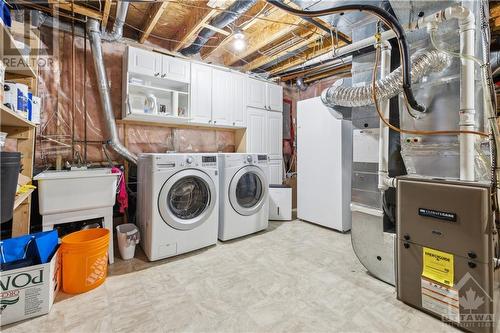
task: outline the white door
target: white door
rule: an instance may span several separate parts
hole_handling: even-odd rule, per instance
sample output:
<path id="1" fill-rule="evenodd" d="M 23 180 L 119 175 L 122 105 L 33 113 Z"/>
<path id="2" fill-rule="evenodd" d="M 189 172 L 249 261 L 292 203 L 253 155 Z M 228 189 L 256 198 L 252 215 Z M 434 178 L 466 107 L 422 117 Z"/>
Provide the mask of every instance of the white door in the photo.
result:
<path id="1" fill-rule="evenodd" d="M 199 123 L 212 123 L 212 68 L 207 66 L 193 63 L 191 66 L 191 90 L 190 94 L 191 102 L 191 121 Z"/>
<path id="2" fill-rule="evenodd" d="M 213 92 L 212 95 L 212 120 L 214 124 L 221 125 L 230 125 L 230 121 L 233 104 L 233 99 L 234 97 L 232 91 L 233 89 L 231 79 L 231 73 L 223 70 L 213 69 L 212 72 Z"/>
<path id="3" fill-rule="evenodd" d="M 188 83 L 190 82 L 190 62 L 170 56 L 162 55 L 162 72 L 161 77 L 166 79 Z"/>
<path id="4" fill-rule="evenodd" d="M 143 75 L 159 77 L 161 70 L 161 55 L 157 53 L 144 50 L 138 48 L 128 47 L 128 71 L 134 73 Z"/>
<path id="5" fill-rule="evenodd" d="M 283 110 L 283 89 L 281 86 L 274 84 L 268 83 L 267 86 L 267 103 L 268 109 L 275 111 L 282 112 Z"/>
<path id="6" fill-rule="evenodd" d="M 247 105 L 251 107 L 266 109 L 267 108 L 266 93 L 266 87 L 267 83 L 253 78 L 249 78 L 245 81 L 247 81 Z"/>
<path id="7" fill-rule="evenodd" d="M 282 184 L 283 174 L 282 159 L 271 159 L 269 162 L 269 184 Z"/>
<path id="8" fill-rule="evenodd" d="M 247 119 L 246 142 L 246 152 L 251 153 L 267 153 L 268 146 L 267 143 L 267 113 L 269 112 L 263 109 L 251 108 L 247 108 Z"/>
<path id="9" fill-rule="evenodd" d="M 244 127 L 246 123 L 246 102 L 245 85 L 245 81 L 246 77 L 240 74 L 231 73 L 231 84 L 233 88 L 233 105 L 231 115 L 231 123 L 233 126 Z"/>
<path id="10" fill-rule="evenodd" d="M 268 132 L 267 141 L 268 147 L 266 151 L 271 159 L 282 159 L 282 142 L 283 130 L 282 126 L 283 122 L 283 115 L 281 112 L 269 111 L 267 113 L 267 134 Z"/>

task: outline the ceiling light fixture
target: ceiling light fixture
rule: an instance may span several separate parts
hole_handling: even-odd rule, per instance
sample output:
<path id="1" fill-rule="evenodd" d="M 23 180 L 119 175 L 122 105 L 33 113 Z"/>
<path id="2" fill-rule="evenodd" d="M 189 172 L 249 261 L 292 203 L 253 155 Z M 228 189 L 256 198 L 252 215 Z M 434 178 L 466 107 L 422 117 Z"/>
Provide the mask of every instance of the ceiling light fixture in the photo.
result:
<path id="1" fill-rule="evenodd" d="M 241 51 L 245 49 L 247 45 L 246 38 L 245 40 L 245 36 L 242 30 L 235 30 L 234 34 L 233 35 L 234 39 L 233 46 L 236 51 Z"/>

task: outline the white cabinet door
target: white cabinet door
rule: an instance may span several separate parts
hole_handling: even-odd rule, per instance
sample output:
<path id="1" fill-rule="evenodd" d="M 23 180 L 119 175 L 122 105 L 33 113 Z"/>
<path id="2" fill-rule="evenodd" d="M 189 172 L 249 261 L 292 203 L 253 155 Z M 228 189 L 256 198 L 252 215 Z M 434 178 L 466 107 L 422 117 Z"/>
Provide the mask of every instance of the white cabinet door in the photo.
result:
<path id="1" fill-rule="evenodd" d="M 231 123 L 233 126 L 244 127 L 246 123 L 246 102 L 245 85 L 245 81 L 246 77 L 240 74 L 231 73 L 231 84 L 233 88 L 233 102 L 231 118 Z"/>
<path id="2" fill-rule="evenodd" d="M 267 87 L 267 83 L 253 78 L 247 78 L 247 105 L 251 107 L 266 109 L 267 105 L 266 100 L 267 98 L 266 93 Z"/>
<path id="3" fill-rule="evenodd" d="M 193 122 L 204 123 L 212 123 L 212 69 L 211 67 L 193 63 L 191 66 L 191 90 L 190 94 L 191 100 L 191 119 Z"/>
<path id="4" fill-rule="evenodd" d="M 161 68 L 161 57 L 163 56 L 157 53 L 131 47 L 128 47 L 128 71 L 133 73 L 151 76 L 160 76 Z"/>
<path id="5" fill-rule="evenodd" d="M 274 159 L 276 160 L 271 159 L 269 162 L 269 184 L 282 184 L 283 175 L 282 160 L 283 159 Z"/>
<path id="6" fill-rule="evenodd" d="M 212 118 L 213 124 L 220 125 L 230 125 L 233 104 L 234 94 L 232 93 L 233 87 L 231 80 L 231 73 L 223 70 L 213 69 L 212 72 Z"/>
<path id="7" fill-rule="evenodd" d="M 268 140 L 267 138 L 268 144 L 267 152 L 271 159 L 282 159 L 282 136 L 283 131 L 282 126 L 283 120 L 283 116 L 281 112 L 269 111 L 267 112 Z"/>
<path id="8" fill-rule="evenodd" d="M 178 81 L 188 83 L 190 82 L 190 62 L 180 59 L 169 56 L 163 55 L 161 56 L 162 68 L 162 72 L 161 77 L 175 81 Z"/>
<path id="9" fill-rule="evenodd" d="M 267 111 L 263 109 L 251 108 L 247 108 L 247 119 L 246 142 L 246 153 L 267 153 L 267 147 L 268 149 L 267 140 Z"/>
<path id="10" fill-rule="evenodd" d="M 283 110 L 283 89 L 281 86 L 274 84 L 268 83 L 267 86 L 267 103 L 268 109 L 275 111 L 282 112 Z"/>

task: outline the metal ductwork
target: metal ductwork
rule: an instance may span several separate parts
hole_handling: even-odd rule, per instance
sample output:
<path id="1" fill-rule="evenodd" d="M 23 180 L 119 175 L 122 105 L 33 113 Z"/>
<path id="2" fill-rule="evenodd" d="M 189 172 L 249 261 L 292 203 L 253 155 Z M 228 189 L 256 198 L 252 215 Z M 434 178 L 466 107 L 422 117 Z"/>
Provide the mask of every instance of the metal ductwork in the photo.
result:
<path id="1" fill-rule="evenodd" d="M 129 161 L 135 164 L 137 163 L 137 156 L 124 147 L 120 141 L 117 130 L 110 95 L 109 87 L 103 59 L 103 55 L 101 41 L 101 35 L 99 22 L 94 19 L 89 19 L 87 23 L 87 33 L 88 31 L 93 57 L 95 70 L 97 78 L 99 94 L 101 98 L 101 102 L 105 118 L 105 122 L 109 136 L 107 143 L 113 150 Z M 114 29 L 112 31 L 120 31 Z"/>
<path id="2" fill-rule="evenodd" d="M 111 33 L 104 32 L 102 38 L 107 41 L 116 41 L 122 38 L 123 34 L 123 29 L 128 11 L 129 5 L 129 1 L 118 1 L 117 4 L 116 15 L 112 31 Z M 102 28 L 105 29 L 105 27 Z"/>
<path id="3" fill-rule="evenodd" d="M 374 103 L 372 93 L 372 85 L 370 84 L 360 87 L 346 87 L 334 85 L 326 89 L 322 93 L 321 98 L 324 104 L 333 107 L 337 106 L 356 107 L 370 105 Z M 444 52 L 434 50 L 423 54 L 415 55 L 411 58 L 412 66 L 411 75 L 413 83 L 417 82 L 424 76 L 434 72 L 439 72 L 448 67 L 451 63 L 451 58 Z M 403 91 L 403 85 L 401 67 L 398 67 L 396 70 L 389 74 L 386 78 L 376 81 L 376 92 L 377 96 L 381 101 L 395 96 Z"/>
<path id="4" fill-rule="evenodd" d="M 220 14 L 211 20 L 209 24 L 217 28 L 222 29 L 235 21 L 243 14 L 256 4 L 257 0 L 240 0 L 234 2 L 226 11 Z M 199 33 L 193 43 L 189 46 L 185 48 L 180 51 L 183 55 L 193 55 L 199 53 L 201 49 L 208 41 L 212 37 L 216 34 L 216 31 L 207 28 L 203 28 Z"/>

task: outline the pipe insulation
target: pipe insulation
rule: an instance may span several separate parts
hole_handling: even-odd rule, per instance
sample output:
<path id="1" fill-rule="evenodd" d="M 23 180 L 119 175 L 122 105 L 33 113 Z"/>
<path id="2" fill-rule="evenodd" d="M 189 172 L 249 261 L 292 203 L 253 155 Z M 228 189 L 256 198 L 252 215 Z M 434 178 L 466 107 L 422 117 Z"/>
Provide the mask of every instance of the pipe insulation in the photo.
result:
<path id="1" fill-rule="evenodd" d="M 211 20 L 209 24 L 214 27 L 221 29 L 236 21 L 238 18 L 256 4 L 257 0 L 241 0 L 239 1 L 235 1 L 228 9 Z M 203 46 L 208 42 L 210 38 L 214 36 L 217 32 L 211 29 L 207 28 L 203 28 L 192 43 L 192 44 L 185 48 L 180 51 L 185 56 L 189 55 L 193 55 L 199 53 Z"/>
<path id="2" fill-rule="evenodd" d="M 103 58 L 100 27 L 99 22 L 94 19 L 89 19 L 87 23 L 87 27 L 94 63 L 95 70 L 97 78 L 98 88 L 101 100 L 108 136 L 107 144 L 116 152 L 132 163 L 137 164 L 137 156 L 129 151 L 126 147 L 123 146 L 119 138 L 112 106 L 106 71 Z"/>
<path id="3" fill-rule="evenodd" d="M 331 107 L 339 106 L 350 107 L 356 107 L 374 104 L 372 96 L 372 84 L 366 84 L 365 86 L 355 87 L 332 86 L 324 90 L 320 96 L 324 104 Z M 433 50 L 426 53 L 415 55 L 411 57 L 412 68 L 411 73 L 412 83 L 418 82 L 422 77 L 434 72 L 439 72 L 448 67 L 451 63 L 451 57 L 443 52 Z M 402 70 L 401 66 L 383 78 L 376 81 L 376 88 L 377 98 L 381 101 L 392 98 L 403 91 Z"/>

